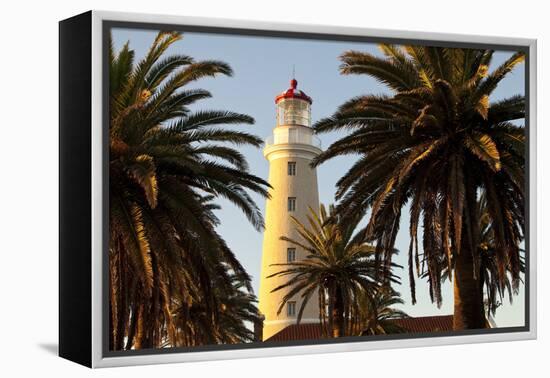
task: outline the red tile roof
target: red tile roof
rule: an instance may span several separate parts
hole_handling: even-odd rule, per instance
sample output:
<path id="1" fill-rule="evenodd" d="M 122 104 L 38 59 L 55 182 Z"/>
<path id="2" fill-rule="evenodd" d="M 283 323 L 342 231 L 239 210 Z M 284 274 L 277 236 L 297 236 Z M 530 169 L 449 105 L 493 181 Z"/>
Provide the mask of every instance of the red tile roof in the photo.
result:
<path id="1" fill-rule="evenodd" d="M 409 333 L 421 333 L 432 332 L 451 331 L 453 328 L 453 315 L 446 315 L 444 316 L 429 316 L 423 317 L 395 319 L 394 323 L 403 328 Z"/>
<path id="2" fill-rule="evenodd" d="M 395 319 L 394 322 L 399 326 L 405 329 L 407 333 L 420 333 L 448 331 L 452 330 L 453 316 L 451 315 L 445 315 L 443 316 L 433 316 L 410 318 Z M 320 325 L 312 323 L 296 325 L 296 324 L 290 325 L 268 339 L 265 341 L 282 341 L 305 340 L 318 339 L 322 338 Z"/>
<path id="3" fill-rule="evenodd" d="M 271 337 L 264 341 L 280 341 L 303 340 L 318 339 L 322 338 L 320 324 L 310 323 L 305 324 L 293 324 L 288 326 Z"/>

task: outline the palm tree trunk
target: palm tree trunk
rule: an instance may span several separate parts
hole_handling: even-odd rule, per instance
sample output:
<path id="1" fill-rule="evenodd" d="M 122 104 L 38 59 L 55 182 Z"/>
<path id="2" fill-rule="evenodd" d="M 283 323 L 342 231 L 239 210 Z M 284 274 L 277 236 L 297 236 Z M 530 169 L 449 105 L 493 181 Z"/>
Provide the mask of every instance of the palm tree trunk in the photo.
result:
<path id="1" fill-rule="evenodd" d="M 144 313 L 144 305 L 143 303 L 139 303 L 138 307 L 138 311 L 136 315 L 137 316 L 137 320 L 135 336 L 134 347 L 137 350 L 142 349 L 144 342 L 144 330 L 145 326 Z"/>
<path id="2" fill-rule="evenodd" d="M 477 196 L 475 187 L 470 181 L 467 175 L 465 175 L 465 196 L 464 219 L 460 252 L 454 258 L 454 305 L 453 330 L 476 329 L 486 328 L 486 322 L 484 310 L 483 287 L 481 277 L 480 264 L 475 261 L 476 248 L 479 244 L 479 232 L 477 208 Z"/>
<path id="3" fill-rule="evenodd" d="M 109 350 L 114 350 L 115 342 L 117 331 L 115 328 L 116 321 L 115 317 L 116 309 L 116 296 L 115 283 L 113 278 L 114 276 L 113 269 L 114 271 L 113 262 L 113 257 L 110 257 L 110 263 L 109 267 L 110 271 L 109 284 L 110 292 L 109 315 L 109 327 L 110 331 L 109 340 Z"/>
<path id="4" fill-rule="evenodd" d="M 327 322 L 327 313 L 326 296 L 325 292 L 326 290 L 324 286 L 322 286 L 318 292 L 319 300 L 318 299 L 319 305 L 319 318 L 320 320 L 322 337 L 324 338 L 328 337 Z"/>
<path id="5" fill-rule="evenodd" d="M 341 337 L 345 335 L 344 309 L 343 296 L 342 292 L 340 287 L 336 285 L 334 292 L 334 303 L 332 311 L 333 326 L 332 327 L 332 337 L 335 338 Z"/>
<path id="6" fill-rule="evenodd" d="M 485 328 L 486 322 L 483 303 L 483 289 L 479 271 L 474 276 L 474 260 L 471 252 L 464 247 L 460 253 L 456 255 L 455 259 L 454 274 L 454 305 L 453 330 L 474 329 Z"/>
<path id="7" fill-rule="evenodd" d="M 128 291 L 125 268 L 126 263 L 125 258 L 125 251 L 122 242 L 120 244 L 118 260 L 118 278 L 119 282 L 118 285 L 119 295 L 117 307 L 118 312 L 117 316 L 116 335 L 115 344 L 114 346 L 115 350 L 122 350 L 123 348 L 124 337 L 126 332 L 127 320 L 127 297 Z"/>
<path id="8" fill-rule="evenodd" d="M 151 253 L 151 262 L 153 270 L 153 288 L 151 309 L 150 320 L 150 324 L 149 339 L 152 347 L 159 347 L 160 341 L 160 326 L 159 322 L 160 300 L 159 267 L 157 261 L 156 255 L 153 253 Z"/>

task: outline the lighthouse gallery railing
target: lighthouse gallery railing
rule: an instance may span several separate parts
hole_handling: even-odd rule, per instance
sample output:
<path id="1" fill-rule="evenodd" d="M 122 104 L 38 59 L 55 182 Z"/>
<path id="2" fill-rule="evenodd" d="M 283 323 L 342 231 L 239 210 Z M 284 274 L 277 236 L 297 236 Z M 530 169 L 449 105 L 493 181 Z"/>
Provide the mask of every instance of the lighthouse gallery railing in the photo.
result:
<path id="1" fill-rule="evenodd" d="M 314 135 L 300 134 L 291 135 L 287 134 L 282 134 L 275 137 L 271 136 L 265 139 L 265 148 L 273 145 L 282 144 L 304 144 L 313 146 L 321 149 L 321 141 L 318 137 Z"/>

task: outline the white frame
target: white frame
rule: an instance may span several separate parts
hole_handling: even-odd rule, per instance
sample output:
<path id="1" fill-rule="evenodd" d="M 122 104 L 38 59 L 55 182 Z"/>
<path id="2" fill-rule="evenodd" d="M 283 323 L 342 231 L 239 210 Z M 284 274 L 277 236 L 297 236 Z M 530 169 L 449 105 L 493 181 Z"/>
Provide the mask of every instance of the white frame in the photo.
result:
<path id="1" fill-rule="evenodd" d="M 207 18 L 98 11 L 92 11 L 92 211 L 92 367 L 106 367 L 245 358 L 353 351 L 411 347 L 536 339 L 537 319 L 536 293 L 537 209 L 537 175 L 536 81 L 537 41 L 533 39 L 435 33 L 314 25 L 291 24 Z M 160 353 L 156 354 L 107 357 L 102 356 L 103 335 L 102 322 L 103 311 L 102 294 L 103 222 L 102 131 L 103 127 L 102 104 L 102 21 L 117 21 L 232 28 L 274 31 L 280 31 L 393 38 L 403 38 L 430 41 L 442 41 L 462 43 L 480 43 L 524 46 L 529 48 L 529 131 L 530 135 L 529 158 L 530 199 L 529 218 L 529 248 L 530 255 L 528 271 L 530 281 L 529 292 L 529 319 L 530 331 L 524 332 L 448 336 L 331 344 L 317 344 L 309 345 L 177 353 Z"/>

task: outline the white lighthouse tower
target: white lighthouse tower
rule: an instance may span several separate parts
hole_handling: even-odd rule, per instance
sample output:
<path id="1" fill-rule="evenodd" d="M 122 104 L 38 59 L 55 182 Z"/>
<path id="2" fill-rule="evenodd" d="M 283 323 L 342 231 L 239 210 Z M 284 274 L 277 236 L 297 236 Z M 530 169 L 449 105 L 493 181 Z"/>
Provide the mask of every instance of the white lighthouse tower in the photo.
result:
<path id="1" fill-rule="evenodd" d="M 263 152 L 270 165 L 269 170 L 269 182 L 273 188 L 270 192 L 271 196 L 266 203 L 265 222 L 266 226 L 264 235 L 259 300 L 259 309 L 264 316 L 263 341 L 295 322 L 302 303 L 301 293 L 289 300 L 278 316 L 277 312 L 284 296 L 289 292 L 290 287 L 272 293 L 273 289 L 288 281 L 290 276 L 265 278 L 270 275 L 287 268 L 283 266 L 271 266 L 276 264 L 302 260 L 306 258 L 307 253 L 300 248 L 280 239 L 281 235 L 297 240 L 301 240 L 290 217 L 293 216 L 306 225 L 310 207 L 318 213 L 319 207 L 319 198 L 316 169 L 310 167 L 311 160 L 321 153 L 320 141 L 313 133 L 311 126 L 311 98 L 302 91 L 297 89 L 298 82 L 293 78 L 290 83 L 290 88 L 276 97 L 277 123 L 273 131 L 273 136 L 267 139 Z M 319 315 L 317 294 L 313 294 L 309 300 L 302 317 L 301 323 L 319 323 Z"/>

